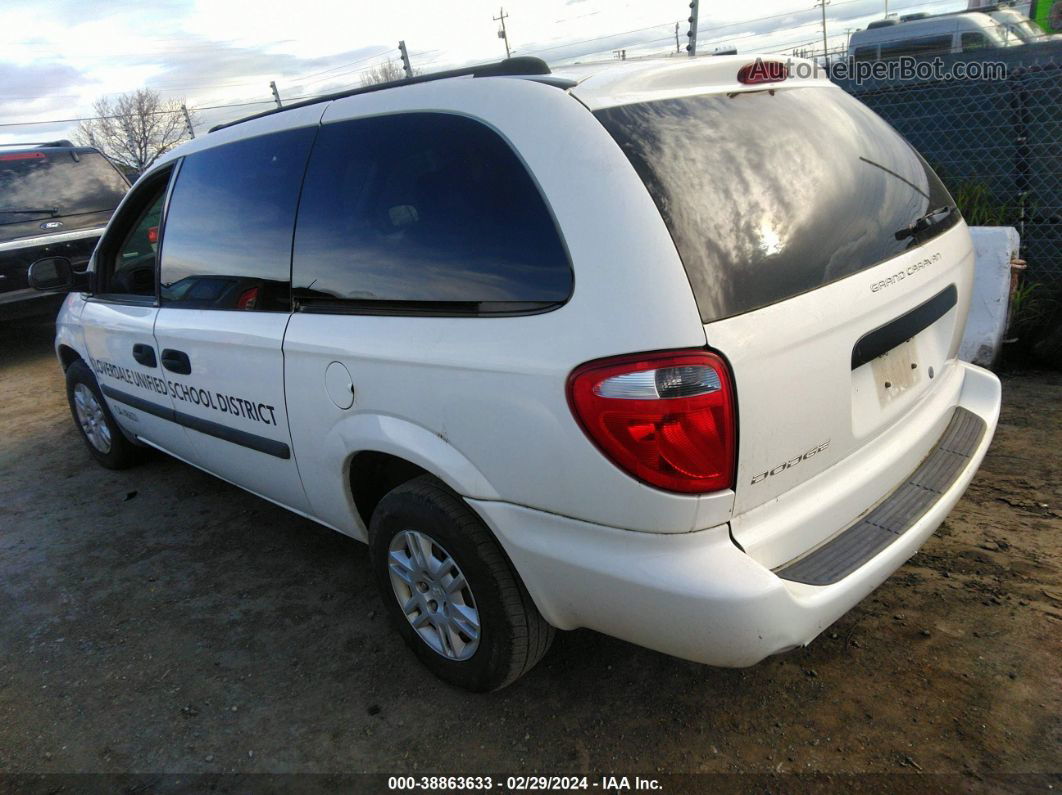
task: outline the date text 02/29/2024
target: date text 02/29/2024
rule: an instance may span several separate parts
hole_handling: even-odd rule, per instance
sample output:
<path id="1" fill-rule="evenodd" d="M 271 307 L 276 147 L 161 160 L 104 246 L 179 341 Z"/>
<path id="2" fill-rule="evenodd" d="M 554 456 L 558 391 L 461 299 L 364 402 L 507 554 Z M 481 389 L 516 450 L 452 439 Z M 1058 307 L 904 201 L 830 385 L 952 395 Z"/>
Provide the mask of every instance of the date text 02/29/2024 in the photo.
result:
<path id="1" fill-rule="evenodd" d="M 660 791 L 662 787 L 659 779 L 610 775 L 594 777 L 584 776 L 533 776 L 509 776 L 503 779 L 490 776 L 392 776 L 388 778 L 388 789 L 394 791 L 481 790 L 503 789 L 507 791 L 565 791 L 569 790 L 632 791 Z"/>

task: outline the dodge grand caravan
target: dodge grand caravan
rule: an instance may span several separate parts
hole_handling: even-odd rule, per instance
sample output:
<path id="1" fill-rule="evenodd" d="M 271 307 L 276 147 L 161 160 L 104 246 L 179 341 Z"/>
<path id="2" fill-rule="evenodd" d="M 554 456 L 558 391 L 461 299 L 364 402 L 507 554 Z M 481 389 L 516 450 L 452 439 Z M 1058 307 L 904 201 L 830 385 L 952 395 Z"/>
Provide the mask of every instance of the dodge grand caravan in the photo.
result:
<path id="1" fill-rule="evenodd" d="M 950 511 L 972 478 L 994 433 L 1001 395 L 996 377 L 956 358 L 971 293 L 973 254 L 969 232 L 947 192 L 916 151 L 867 108 L 823 79 L 796 77 L 779 62 L 722 57 L 584 67 L 559 75 L 532 58 L 353 91 L 226 125 L 175 150 L 140 178 L 107 227 L 87 276 L 77 276 L 61 258 L 34 264 L 34 284 L 71 292 L 59 317 L 56 343 L 73 415 L 92 455 L 105 467 L 127 467 L 147 444 L 369 545 L 371 566 L 395 625 L 422 662 L 442 679 L 473 690 L 496 690 L 526 672 L 547 650 L 555 629 L 590 628 L 673 655 L 718 666 L 743 666 L 808 643 L 912 556 Z"/>

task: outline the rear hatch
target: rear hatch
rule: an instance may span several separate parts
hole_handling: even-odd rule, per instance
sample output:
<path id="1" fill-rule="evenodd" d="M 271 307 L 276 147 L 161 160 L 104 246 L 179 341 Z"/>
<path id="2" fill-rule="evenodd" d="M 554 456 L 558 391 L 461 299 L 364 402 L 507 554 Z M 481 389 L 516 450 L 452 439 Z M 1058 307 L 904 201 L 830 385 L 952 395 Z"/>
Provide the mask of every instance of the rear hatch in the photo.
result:
<path id="1" fill-rule="evenodd" d="M 95 150 L 71 148 L 41 148 L 20 152 L 0 151 L 0 242 L 58 231 L 68 231 L 105 224 L 129 187 L 127 180 L 105 157 Z"/>
<path id="2" fill-rule="evenodd" d="M 56 255 L 69 256 L 76 267 L 85 265 L 95 242 L 73 233 L 104 227 L 128 188 L 128 182 L 106 158 L 93 149 L 42 147 L 22 151 L 0 150 L 0 293 L 26 288 L 25 272 L 30 262 L 43 256 Z M 56 243 L 47 236 L 61 236 Z"/>
<path id="3" fill-rule="evenodd" d="M 726 357 L 734 373 L 739 433 L 734 519 L 773 503 L 830 467 L 850 459 L 922 405 L 943 382 L 961 334 L 973 271 L 969 237 L 948 193 L 918 154 L 878 116 L 837 88 L 822 84 L 682 96 L 597 109 L 595 114 L 621 146 L 651 193 L 681 255 L 703 320 L 708 344 Z M 769 565 L 776 565 L 822 541 L 854 516 L 839 516 L 836 528 L 819 521 L 814 528 L 798 528 L 787 544 L 763 538 L 763 524 L 733 522 L 734 538 L 746 548 L 771 546 Z M 934 440 L 926 439 L 889 453 L 912 471 Z M 896 484 L 881 482 L 878 494 L 849 511 L 859 514 Z"/>

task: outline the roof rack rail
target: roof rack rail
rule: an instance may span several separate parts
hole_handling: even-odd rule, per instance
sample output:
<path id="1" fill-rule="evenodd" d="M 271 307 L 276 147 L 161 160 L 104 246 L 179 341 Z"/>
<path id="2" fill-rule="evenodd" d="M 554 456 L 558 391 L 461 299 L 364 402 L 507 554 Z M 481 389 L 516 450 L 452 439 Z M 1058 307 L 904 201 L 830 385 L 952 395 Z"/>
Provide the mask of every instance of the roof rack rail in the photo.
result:
<path id="1" fill-rule="evenodd" d="M 51 147 L 72 147 L 75 145 L 69 140 L 63 139 L 44 142 L 24 142 L 4 143 L 0 145 L 4 147 L 26 147 L 30 146 Z"/>
<path id="2" fill-rule="evenodd" d="M 463 76 L 477 77 L 550 75 L 551 71 L 546 63 L 540 58 L 528 56 L 519 56 L 492 63 L 426 74 L 337 92 L 268 110 L 210 128 L 209 132 L 213 132 L 259 118 L 306 106 L 327 102 L 346 97 L 409 85 Z"/>

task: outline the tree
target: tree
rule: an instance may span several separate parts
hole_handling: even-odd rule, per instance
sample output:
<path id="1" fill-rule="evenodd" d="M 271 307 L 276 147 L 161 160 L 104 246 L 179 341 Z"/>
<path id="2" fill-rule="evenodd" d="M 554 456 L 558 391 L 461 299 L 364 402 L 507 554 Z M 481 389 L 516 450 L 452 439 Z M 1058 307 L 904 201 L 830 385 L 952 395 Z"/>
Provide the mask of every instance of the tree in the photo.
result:
<path id="1" fill-rule="evenodd" d="M 363 86 L 368 86 L 403 79 L 406 77 L 404 70 L 398 61 L 389 58 L 388 60 L 366 70 L 361 77 L 361 82 Z M 419 74 L 421 70 L 413 69 L 413 75 Z"/>
<path id="2" fill-rule="evenodd" d="M 163 100 L 158 93 L 150 89 L 139 89 L 113 98 L 101 97 L 93 103 L 93 119 L 81 122 L 75 136 L 80 144 L 97 147 L 119 166 L 140 174 L 161 156 L 189 137 L 180 99 Z"/>

